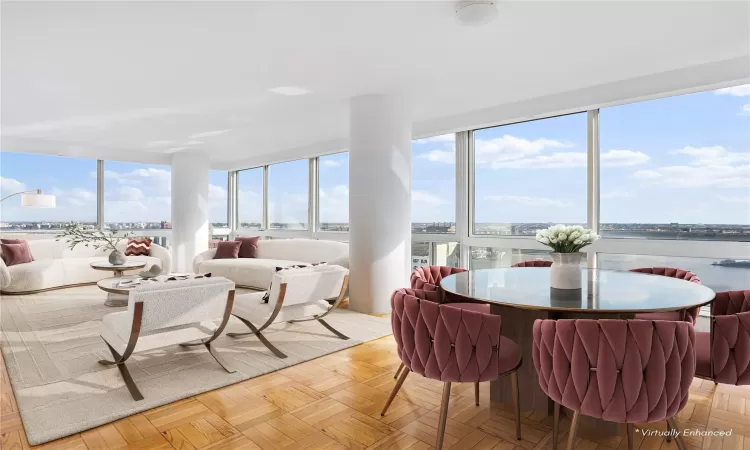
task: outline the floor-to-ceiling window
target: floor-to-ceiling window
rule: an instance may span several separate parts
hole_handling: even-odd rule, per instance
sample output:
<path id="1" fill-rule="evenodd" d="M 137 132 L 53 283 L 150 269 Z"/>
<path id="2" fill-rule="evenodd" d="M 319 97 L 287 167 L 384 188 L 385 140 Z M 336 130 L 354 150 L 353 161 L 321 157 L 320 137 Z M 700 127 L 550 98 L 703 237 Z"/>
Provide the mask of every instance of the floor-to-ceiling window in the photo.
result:
<path id="1" fill-rule="evenodd" d="M 308 230 L 309 182 L 309 159 L 303 159 L 268 166 L 268 201 L 269 229 L 276 230 Z"/>
<path id="2" fill-rule="evenodd" d="M 329 155 L 321 156 L 318 160 L 318 181 L 319 191 L 318 195 L 319 219 L 319 231 L 349 231 L 349 185 L 348 152 Z"/>
<path id="3" fill-rule="evenodd" d="M 171 166 L 156 165 L 114 161 L 104 161 L 104 229 L 133 230 L 146 230 L 171 229 Z"/>
<path id="4" fill-rule="evenodd" d="M 237 171 L 237 205 L 238 223 L 239 229 L 260 230 L 262 225 L 263 205 L 263 167 Z"/>
<path id="5" fill-rule="evenodd" d="M 455 133 L 412 140 L 411 189 L 412 233 L 417 234 L 450 234 L 456 232 L 456 208 L 456 170 Z"/>
<path id="6" fill-rule="evenodd" d="M 63 228 L 67 224 L 74 222 L 94 228 L 97 223 L 97 160 L 46 155 L 8 152 L 2 151 L 0 155 L 0 199 L 21 192 L 40 189 L 43 194 L 50 194 L 56 196 L 56 208 L 40 208 L 22 207 L 21 195 L 14 196 L 0 203 L 0 231 L 6 232 L 42 234 Z"/>

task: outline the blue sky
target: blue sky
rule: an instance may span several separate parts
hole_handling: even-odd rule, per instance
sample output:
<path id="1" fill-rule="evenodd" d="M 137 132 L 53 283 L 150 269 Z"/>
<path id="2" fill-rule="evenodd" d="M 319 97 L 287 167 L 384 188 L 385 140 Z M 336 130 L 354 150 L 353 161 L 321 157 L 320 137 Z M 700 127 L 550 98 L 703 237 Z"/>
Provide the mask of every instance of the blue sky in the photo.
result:
<path id="1" fill-rule="evenodd" d="M 726 89 L 605 108 L 600 113 L 601 179 L 601 218 L 603 223 L 709 223 L 750 224 L 750 84 Z M 529 222 L 586 222 L 586 117 L 584 113 L 476 131 L 476 222 L 518 223 Z M 20 190 L 41 188 L 45 192 L 58 195 L 58 208 L 47 210 L 21 208 L 18 198 L 2 203 L 2 220 L 63 220 L 96 221 L 96 162 L 92 160 L 0 152 L 0 178 L 3 196 Z M 170 167 L 106 161 L 105 166 L 105 221 L 170 221 Z M 453 135 L 445 135 L 413 141 L 412 184 L 412 217 L 415 222 L 455 222 L 455 146 Z M 308 161 L 302 160 L 271 166 L 269 177 L 269 210 L 272 222 L 307 222 Z M 346 222 L 348 217 L 348 154 L 340 153 L 320 158 L 320 222 Z M 239 208 L 241 221 L 260 221 L 261 210 L 262 170 L 254 169 L 239 173 Z M 210 171 L 210 221 L 226 221 L 226 172 Z"/>

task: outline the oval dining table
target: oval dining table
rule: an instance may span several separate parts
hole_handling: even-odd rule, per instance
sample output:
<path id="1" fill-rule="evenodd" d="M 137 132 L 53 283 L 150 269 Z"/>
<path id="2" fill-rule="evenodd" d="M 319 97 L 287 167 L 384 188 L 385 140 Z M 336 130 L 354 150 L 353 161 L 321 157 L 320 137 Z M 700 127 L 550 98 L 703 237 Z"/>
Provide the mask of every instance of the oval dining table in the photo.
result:
<path id="1" fill-rule="evenodd" d="M 451 275 L 443 278 L 440 284 L 445 291 L 475 302 L 490 304 L 491 313 L 502 316 L 502 335 L 511 339 L 518 345 L 524 362 L 518 372 L 521 405 L 522 409 L 552 413 L 552 403 L 540 387 L 532 358 L 533 336 L 533 324 L 536 319 L 607 318 L 630 319 L 635 313 L 674 311 L 707 305 L 713 301 L 715 294 L 709 287 L 676 278 L 633 272 L 581 268 L 581 289 L 565 290 L 550 288 L 550 268 L 538 267 L 521 267 L 472 270 Z M 598 437 L 619 434 L 619 425 L 588 417 L 580 426 L 585 436 Z M 491 382 L 491 401 L 512 403 L 510 384 L 503 380 Z"/>

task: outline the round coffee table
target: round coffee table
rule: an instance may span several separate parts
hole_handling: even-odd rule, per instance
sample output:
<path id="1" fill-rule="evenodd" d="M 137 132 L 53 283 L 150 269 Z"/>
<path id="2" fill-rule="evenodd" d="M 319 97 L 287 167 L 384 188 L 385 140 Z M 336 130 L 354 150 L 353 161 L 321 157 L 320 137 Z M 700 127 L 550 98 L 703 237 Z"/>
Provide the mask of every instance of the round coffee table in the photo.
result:
<path id="1" fill-rule="evenodd" d="M 108 262 L 94 262 L 89 265 L 96 270 L 103 270 L 112 271 L 115 276 L 101 280 L 96 285 L 107 293 L 107 299 L 104 305 L 116 307 L 127 306 L 128 294 L 128 289 L 114 288 L 123 278 L 123 273 L 128 270 L 133 270 L 142 268 L 146 266 L 146 262 L 140 261 L 129 261 L 120 265 L 114 265 Z"/>

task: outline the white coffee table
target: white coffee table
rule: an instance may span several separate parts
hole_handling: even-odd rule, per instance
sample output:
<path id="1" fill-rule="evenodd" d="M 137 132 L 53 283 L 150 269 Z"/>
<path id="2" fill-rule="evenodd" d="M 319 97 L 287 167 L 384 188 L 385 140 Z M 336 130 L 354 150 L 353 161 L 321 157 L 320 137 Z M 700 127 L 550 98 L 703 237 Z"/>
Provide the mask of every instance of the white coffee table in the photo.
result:
<path id="1" fill-rule="evenodd" d="M 89 265 L 96 270 L 105 270 L 112 271 L 115 276 L 101 280 L 97 284 L 98 287 L 107 293 L 107 299 L 104 304 L 107 306 L 118 307 L 127 306 L 128 296 L 128 290 L 115 288 L 115 287 L 123 278 L 124 271 L 139 269 L 145 267 L 147 263 L 140 261 L 129 261 L 120 265 L 114 265 L 108 262 L 94 262 Z"/>

